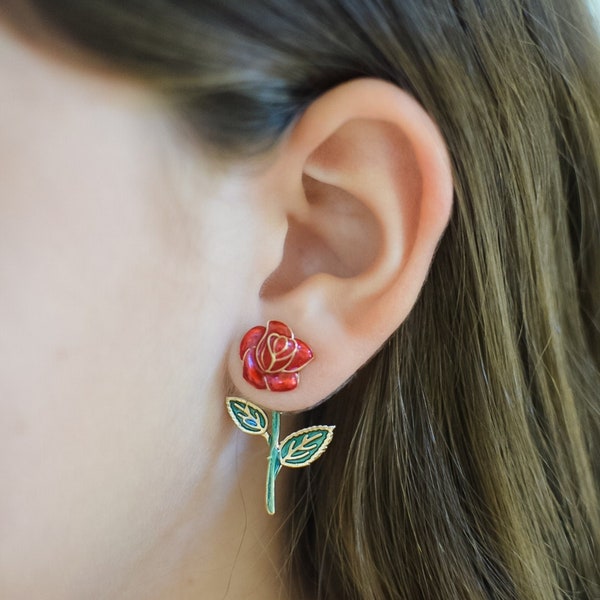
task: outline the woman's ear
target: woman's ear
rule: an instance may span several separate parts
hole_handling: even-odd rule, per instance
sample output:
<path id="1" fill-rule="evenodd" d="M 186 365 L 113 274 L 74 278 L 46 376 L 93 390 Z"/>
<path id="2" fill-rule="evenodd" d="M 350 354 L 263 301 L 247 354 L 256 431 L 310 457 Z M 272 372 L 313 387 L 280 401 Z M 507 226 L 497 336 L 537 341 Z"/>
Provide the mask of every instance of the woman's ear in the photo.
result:
<path id="1" fill-rule="evenodd" d="M 259 264 L 272 266 L 262 275 L 257 297 L 248 303 L 247 321 L 240 326 L 240 340 L 247 329 L 273 320 L 285 322 L 314 351 L 314 359 L 302 370 L 300 383 L 295 390 L 282 393 L 256 389 L 243 379 L 238 345 L 232 348 L 228 367 L 233 382 L 245 398 L 273 410 L 296 411 L 308 408 L 330 395 L 362 366 L 405 319 L 418 297 L 451 212 L 453 192 L 451 168 L 444 140 L 430 116 L 414 98 L 393 84 L 378 80 L 360 79 L 338 86 L 312 103 L 277 150 L 277 157 L 256 182 L 271 207 L 263 245 L 268 256 Z"/>

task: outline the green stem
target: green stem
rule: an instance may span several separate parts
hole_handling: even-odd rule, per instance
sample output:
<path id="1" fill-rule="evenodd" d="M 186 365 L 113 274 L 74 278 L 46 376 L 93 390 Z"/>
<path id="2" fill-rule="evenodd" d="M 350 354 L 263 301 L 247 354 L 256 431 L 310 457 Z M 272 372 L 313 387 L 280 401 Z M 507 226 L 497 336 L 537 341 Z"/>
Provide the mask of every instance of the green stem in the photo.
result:
<path id="1" fill-rule="evenodd" d="M 270 451 L 268 461 L 268 468 L 266 490 L 266 501 L 268 514 L 275 514 L 275 480 L 280 469 L 279 454 L 280 417 L 280 412 L 272 412 L 272 432 L 270 438 Z"/>

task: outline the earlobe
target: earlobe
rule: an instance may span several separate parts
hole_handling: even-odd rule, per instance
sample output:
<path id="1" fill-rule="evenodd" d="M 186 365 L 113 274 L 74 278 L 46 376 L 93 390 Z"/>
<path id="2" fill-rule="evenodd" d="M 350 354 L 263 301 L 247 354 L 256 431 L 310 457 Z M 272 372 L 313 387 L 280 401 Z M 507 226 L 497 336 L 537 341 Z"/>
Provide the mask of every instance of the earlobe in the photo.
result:
<path id="1" fill-rule="evenodd" d="M 443 138 L 431 118 L 413 97 L 390 83 L 376 80 L 356 80 L 337 87 L 314 102 L 300 119 L 283 147 L 270 182 L 278 181 L 287 194 L 283 206 L 288 226 L 280 264 L 265 280 L 259 301 L 261 315 L 252 316 L 265 322 L 271 320 L 288 322 L 312 347 L 316 357 L 302 374 L 302 386 L 283 396 L 253 389 L 242 379 L 238 355 L 229 363 L 233 381 L 250 399 L 274 410 L 302 410 L 320 402 L 346 381 L 379 348 L 408 315 L 419 294 L 450 214 L 453 194 L 450 163 Z"/>

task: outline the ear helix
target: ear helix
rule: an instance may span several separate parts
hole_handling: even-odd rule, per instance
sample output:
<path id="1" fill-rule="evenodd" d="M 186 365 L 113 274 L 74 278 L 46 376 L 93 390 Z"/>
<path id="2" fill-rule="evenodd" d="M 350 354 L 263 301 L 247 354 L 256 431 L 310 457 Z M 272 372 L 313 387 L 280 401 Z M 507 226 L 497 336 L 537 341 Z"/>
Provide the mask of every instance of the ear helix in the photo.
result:
<path id="1" fill-rule="evenodd" d="M 264 326 L 253 327 L 243 336 L 240 346 L 240 358 L 243 363 L 243 378 L 257 389 L 275 392 L 291 391 L 299 385 L 300 371 L 314 359 L 313 352 L 309 345 L 295 336 L 290 328 L 282 322 L 271 320 Z M 228 412 L 237 427 L 248 434 L 263 436 L 269 445 L 269 451 L 266 490 L 266 506 L 268 514 L 275 514 L 275 480 L 282 466 L 297 468 L 307 466 L 316 460 L 324 453 L 332 439 L 334 426 L 315 426 L 299 430 L 289 435 L 280 442 L 279 437 L 281 412 L 273 411 L 270 433 L 268 417 L 263 409 L 247 400 L 236 397 L 226 397 L 226 404 Z"/>

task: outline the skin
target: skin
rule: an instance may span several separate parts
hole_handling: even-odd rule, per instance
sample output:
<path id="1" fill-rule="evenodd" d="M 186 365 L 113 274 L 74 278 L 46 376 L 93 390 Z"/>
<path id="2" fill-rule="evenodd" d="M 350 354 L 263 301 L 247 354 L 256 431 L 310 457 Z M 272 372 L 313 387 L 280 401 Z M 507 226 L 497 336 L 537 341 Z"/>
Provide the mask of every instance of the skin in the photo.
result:
<path id="1" fill-rule="evenodd" d="M 222 407 L 226 381 L 222 362 L 232 340 L 252 270 L 256 213 L 234 174 L 214 176 L 218 168 L 182 132 L 172 116 L 156 99 L 126 80 L 54 54 L 49 47 L 39 48 L 3 26 L 0 30 L 0 282 L 0 533 L 0 597 L 13 599 L 149 598 L 259 598 L 277 597 L 278 547 L 271 540 L 278 521 L 265 516 L 259 487 L 246 494 L 246 484 L 264 476 L 264 449 L 234 432 Z"/>
<path id="2" fill-rule="evenodd" d="M 218 162 L 157 97 L 135 82 L 94 65 L 60 40 L 20 35 L 0 20 L 0 316 L 0 598 L 49 600 L 298 599 L 297 591 L 288 589 L 281 575 L 286 558 L 279 533 L 289 509 L 286 493 L 291 470 L 284 469 L 277 479 L 277 515 L 268 517 L 264 508 L 265 442 L 238 432 L 224 409 L 224 397 L 231 392 L 273 411 L 303 411 L 326 398 L 371 357 L 408 314 L 421 288 L 452 208 L 452 178 L 445 146 L 434 123 L 413 98 L 389 83 L 362 79 L 337 87 L 313 103 L 268 157 L 247 164 Z M 248 329 L 271 319 L 284 320 L 316 353 L 296 390 L 281 395 L 254 389 L 242 379 L 238 342 Z M 289 414 L 283 423 L 282 437 L 296 426 Z"/>

